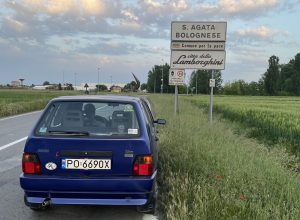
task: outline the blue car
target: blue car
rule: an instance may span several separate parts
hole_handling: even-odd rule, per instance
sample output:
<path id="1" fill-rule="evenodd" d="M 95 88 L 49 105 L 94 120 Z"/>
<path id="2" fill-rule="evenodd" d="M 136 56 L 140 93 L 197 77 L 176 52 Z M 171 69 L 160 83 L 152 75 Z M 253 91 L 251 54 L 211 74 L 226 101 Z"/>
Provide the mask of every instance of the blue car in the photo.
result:
<path id="1" fill-rule="evenodd" d="M 71 204 L 90 205 L 134 205 L 142 212 L 154 212 L 157 189 L 156 183 L 158 154 L 156 124 L 166 124 L 164 119 L 154 120 L 150 105 L 146 98 L 122 96 L 67 96 L 53 99 L 48 104 L 33 130 L 30 134 L 25 145 L 22 163 L 23 172 L 20 176 L 20 184 L 25 193 L 24 198 L 25 204 L 35 211 L 45 209 L 51 205 Z"/>

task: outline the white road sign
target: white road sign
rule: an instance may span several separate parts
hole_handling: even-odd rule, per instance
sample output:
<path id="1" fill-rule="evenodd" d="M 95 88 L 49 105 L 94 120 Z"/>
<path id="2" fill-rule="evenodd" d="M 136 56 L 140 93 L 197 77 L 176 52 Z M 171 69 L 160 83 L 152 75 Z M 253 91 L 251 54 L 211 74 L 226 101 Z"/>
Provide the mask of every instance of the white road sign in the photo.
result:
<path id="1" fill-rule="evenodd" d="M 225 69 L 225 59 L 226 55 L 225 51 L 173 51 L 175 50 L 171 51 L 171 68 L 178 69 L 209 69 L 220 70 Z"/>
<path id="2" fill-rule="evenodd" d="M 216 42 L 221 41 L 226 41 L 227 22 L 188 22 L 174 21 L 171 25 L 171 41 L 214 41 Z"/>
<path id="3" fill-rule="evenodd" d="M 220 51 L 225 50 L 225 42 L 171 42 L 171 50 L 209 50 Z"/>
<path id="4" fill-rule="evenodd" d="M 211 87 L 215 87 L 215 79 L 210 79 L 209 86 Z"/>
<path id="5" fill-rule="evenodd" d="M 169 85 L 184 85 L 185 83 L 185 70 L 183 69 L 170 69 L 169 72 Z"/>

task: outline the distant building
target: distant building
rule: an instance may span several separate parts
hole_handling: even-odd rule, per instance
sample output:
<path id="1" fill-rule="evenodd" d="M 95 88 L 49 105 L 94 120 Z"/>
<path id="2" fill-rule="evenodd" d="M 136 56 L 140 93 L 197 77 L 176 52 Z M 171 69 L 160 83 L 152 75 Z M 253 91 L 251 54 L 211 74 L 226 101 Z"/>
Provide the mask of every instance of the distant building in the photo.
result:
<path id="1" fill-rule="evenodd" d="M 122 87 L 115 85 L 114 85 L 110 87 L 110 91 L 112 92 L 119 93 L 122 91 Z"/>
<path id="2" fill-rule="evenodd" d="M 85 85 L 86 84 L 88 85 L 88 91 L 96 90 L 97 87 L 96 86 L 98 83 L 81 83 L 79 86 L 74 86 L 74 89 L 77 90 L 85 91 L 86 90 Z M 100 83 L 98 84 L 103 85 L 104 85 L 109 89 L 113 86 L 119 86 L 121 89 L 122 90 L 126 84 L 120 83 L 114 83 L 116 84 L 108 83 Z"/>
<path id="3" fill-rule="evenodd" d="M 55 86 L 53 85 L 37 85 L 33 87 L 33 89 L 38 90 L 54 89 L 55 89 Z"/>
<path id="4" fill-rule="evenodd" d="M 20 87 L 21 86 L 21 82 L 17 80 L 11 81 L 11 84 L 9 84 L 13 87 Z"/>

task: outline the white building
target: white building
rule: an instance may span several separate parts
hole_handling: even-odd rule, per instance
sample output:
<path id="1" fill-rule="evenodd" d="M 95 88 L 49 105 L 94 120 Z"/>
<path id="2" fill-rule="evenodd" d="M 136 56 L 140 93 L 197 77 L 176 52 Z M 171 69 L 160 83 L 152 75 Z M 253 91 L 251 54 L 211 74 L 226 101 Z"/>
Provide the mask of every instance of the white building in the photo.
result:
<path id="1" fill-rule="evenodd" d="M 100 83 L 100 85 L 105 85 L 108 89 L 109 90 L 111 86 L 120 86 L 121 88 L 125 88 L 123 87 L 127 84 L 121 83 Z M 74 89 L 77 90 L 85 91 L 86 90 L 85 85 L 86 83 L 81 83 L 80 85 L 76 86 L 74 86 Z M 88 86 L 88 91 L 94 90 L 96 89 L 96 85 L 99 83 L 87 83 Z"/>

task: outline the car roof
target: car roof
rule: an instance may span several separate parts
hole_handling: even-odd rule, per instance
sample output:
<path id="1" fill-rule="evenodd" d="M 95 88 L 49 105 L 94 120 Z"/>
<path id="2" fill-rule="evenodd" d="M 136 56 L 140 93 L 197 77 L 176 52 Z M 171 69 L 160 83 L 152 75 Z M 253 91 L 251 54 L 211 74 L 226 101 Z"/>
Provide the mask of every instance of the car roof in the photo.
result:
<path id="1" fill-rule="evenodd" d="M 63 96 L 52 99 L 52 101 L 114 101 L 119 102 L 137 102 L 141 99 L 138 97 L 129 96 L 111 95 L 81 95 L 79 96 Z"/>

